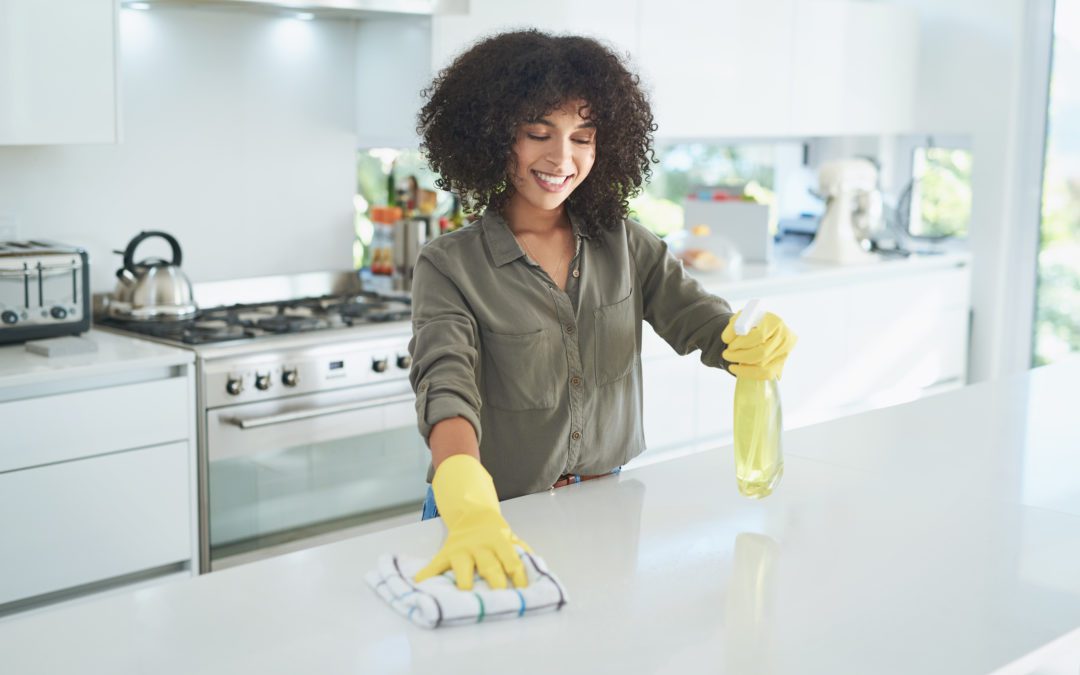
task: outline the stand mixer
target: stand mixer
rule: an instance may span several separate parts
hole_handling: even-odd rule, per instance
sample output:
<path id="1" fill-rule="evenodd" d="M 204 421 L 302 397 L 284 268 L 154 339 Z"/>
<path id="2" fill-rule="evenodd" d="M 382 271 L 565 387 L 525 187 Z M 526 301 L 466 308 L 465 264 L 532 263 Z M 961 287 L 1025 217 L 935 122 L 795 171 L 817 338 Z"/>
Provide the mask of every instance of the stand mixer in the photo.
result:
<path id="1" fill-rule="evenodd" d="M 819 170 L 819 191 L 826 199 L 826 210 L 821 220 L 814 241 L 801 253 L 804 259 L 820 262 L 839 264 L 861 264 L 877 262 L 879 257 L 866 251 L 860 241 L 869 238 L 881 220 L 882 208 L 881 195 L 877 187 L 877 169 L 869 160 L 855 158 L 835 160 L 824 163 Z"/>

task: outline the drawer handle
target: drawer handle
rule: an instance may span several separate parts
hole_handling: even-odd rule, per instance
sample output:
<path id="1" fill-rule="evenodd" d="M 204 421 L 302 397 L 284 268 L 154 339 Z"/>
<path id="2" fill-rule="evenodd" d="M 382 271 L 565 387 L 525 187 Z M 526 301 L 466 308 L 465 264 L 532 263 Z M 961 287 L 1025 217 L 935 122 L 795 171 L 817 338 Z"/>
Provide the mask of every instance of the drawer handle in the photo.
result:
<path id="1" fill-rule="evenodd" d="M 414 393 L 409 393 L 362 401 L 288 412 L 279 414 L 253 418 L 223 418 L 224 422 L 234 425 L 244 430 L 297 421 L 335 414 L 377 407 L 391 404 L 407 402 L 414 399 Z"/>

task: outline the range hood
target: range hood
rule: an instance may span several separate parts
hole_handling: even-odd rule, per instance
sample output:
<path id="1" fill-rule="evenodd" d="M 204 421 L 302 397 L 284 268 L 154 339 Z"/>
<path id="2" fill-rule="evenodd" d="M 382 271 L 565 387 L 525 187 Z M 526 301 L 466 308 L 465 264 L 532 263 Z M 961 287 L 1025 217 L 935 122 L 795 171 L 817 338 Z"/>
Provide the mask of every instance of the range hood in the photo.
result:
<path id="1" fill-rule="evenodd" d="M 261 12 L 273 12 L 290 11 L 310 13 L 318 17 L 339 18 L 362 18 L 377 15 L 395 14 L 420 15 L 468 14 L 469 0 L 143 0 L 137 3 L 124 0 L 123 5 L 135 4 L 154 6 L 181 6 L 247 10 Z"/>

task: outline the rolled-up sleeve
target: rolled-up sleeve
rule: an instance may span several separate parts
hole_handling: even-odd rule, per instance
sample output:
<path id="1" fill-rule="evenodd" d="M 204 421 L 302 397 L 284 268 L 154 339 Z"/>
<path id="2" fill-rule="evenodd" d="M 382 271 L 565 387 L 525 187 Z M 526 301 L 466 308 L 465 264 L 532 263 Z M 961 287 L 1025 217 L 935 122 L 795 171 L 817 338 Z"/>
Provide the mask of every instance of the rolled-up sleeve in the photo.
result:
<path id="1" fill-rule="evenodd" d="M 412 313 L 413 335 L 408 346 L 411 357 L 410 382 L 416 395 L 416 408 L 420 433 L 430 448 L 429 438 L 433 425 L 445 419 L 460 416 L 472 423 L 479 441 L 481 437 L 480 411 L 481 401 L 477 384 L 478 334 L 475 319 L 459 289 L 438 266 L 432 256 L 422 252 L 415 267 L 412 290 Z"/>
<path id="2" fill-rule="evenodd" d="M 686 355 L 700 348 L 702 364 L 727 370 L 729 364 L 721 355 L 727 345 L 721 340 L 721 334 L 733 315 L 730 305 L 723 299 L 707 292 L 698 281 L 686 273 L 681 262 L 670 252 L 666 243 L 653 233 L 634 221 L 626 220 L 629 247 L 633 257 L 643 297 L 643 316 L 660 336 L 679 354 Z"/>

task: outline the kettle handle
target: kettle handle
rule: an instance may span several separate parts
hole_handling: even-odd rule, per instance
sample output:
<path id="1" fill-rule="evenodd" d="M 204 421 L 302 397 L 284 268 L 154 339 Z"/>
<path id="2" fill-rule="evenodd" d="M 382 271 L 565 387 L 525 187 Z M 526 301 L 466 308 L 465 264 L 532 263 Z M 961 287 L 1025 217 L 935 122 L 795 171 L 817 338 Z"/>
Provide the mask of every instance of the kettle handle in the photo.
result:
<path id="1" fill-rule="evenodd" d="M 124 252 L 123 268 L 134 272 L 134 256 L 137 246 L 147 239 L 157 237 L 163 238 L 169 243 L 172 253 L 172 258 L 171 265 L 179 267 L 181 264 L 182 256 L 180 247 L 177 240 L 171 235 L 162 231 L 142 231 L 134 238 L 129 243 Z"/>

